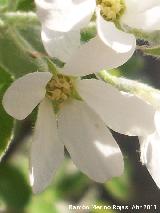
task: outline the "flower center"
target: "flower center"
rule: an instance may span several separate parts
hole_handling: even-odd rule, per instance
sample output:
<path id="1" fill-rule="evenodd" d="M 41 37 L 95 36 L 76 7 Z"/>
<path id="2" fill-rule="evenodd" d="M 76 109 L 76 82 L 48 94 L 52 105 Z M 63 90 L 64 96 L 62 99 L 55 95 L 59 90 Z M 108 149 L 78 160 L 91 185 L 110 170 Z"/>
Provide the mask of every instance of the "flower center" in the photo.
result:
<path id="1" fill-rule="evenodd" d="M 65 101 L 71 96 L 73 88 L 73 83 L 71 78 L 67 76 L 61 75 L 63 74 L 59 74 L 55 76 L 54 76 L 48 83 L 46 87 L 46 96 L 53 101 L 55 101 L 59 103 L 63 103 Z"/>
<path id="2" fill-rule="evenodd" d="M 97 4 L 100 8 L 101 12 L 101 14 L 105 20 L 109 21 L 113 21 L 114 22 L 118 20 L 123 14 L 125 10 L 125 5 L 124 0 L 96 0 Z"/>

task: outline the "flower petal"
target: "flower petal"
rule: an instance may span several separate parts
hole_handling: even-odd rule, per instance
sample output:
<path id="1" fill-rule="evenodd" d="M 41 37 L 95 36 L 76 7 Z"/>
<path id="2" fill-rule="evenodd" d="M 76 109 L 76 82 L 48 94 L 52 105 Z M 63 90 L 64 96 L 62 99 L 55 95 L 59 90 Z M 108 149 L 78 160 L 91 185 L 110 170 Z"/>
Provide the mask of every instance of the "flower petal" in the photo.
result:
<path id="1" fill-rule="evenodd" d="M 100 12 L 98 8 L 97 11 L 97 28 L 100 39 L 101 38 L 104 43 L 114 50 L 119 53 L 126 53 L 131 51 L 133 53 L 136 47 L 136 39 L 133 35 L 122 31 L 117 28 L 114 23 L 107 21 L 106 22 L 100 14 Z"/>
<path id="2" fill-rule="evenodd" d="M 114 139 L 109 131 L 105 126 L 105 125 L 98 115 L 89 108 L 84 102 L 80 101 L 74 101 L 65 105 L 62 110 L 59 116 L 59 131 L 61 139 L 65 145 L 70 154 L 72 159 L 78 168 L 82 171 L 92 179 L 98 182 L 103 182 L 108 179 L 114 176 L 120 176 L 123 172 L 123 158 L 120 150 Z"/>
<path id="3" fill-rule="evenodd" d="M 77 83 L 77 89 L 80 95 L 92 109 L 96 111 L 101 117 L 104 122 L 113 130 L 123 134 L 132 135 L 139 135 L 139 136 L 148 134 L 153 132 L 155 128 L 154 125 L 154 114 L 155 112 L 152 106 L 143 101 L 134 95 L 130 95 L 126 93 L 122 93 L 110 85 L 106 84 L 100 80 L 96 80 L 92 79 L 93 80 L 82 80 Z"/>
<path id="4" fill-rule="evenodd" d="M 141 161 L 147 168 L 150 174 L 157 185 L 160 189 L 160 156 L 159 152 L 160 148 L 160 137 L 158 133 L 156 131 L 154 134 L 150 135 L 147 136 L 149 137 L 141 138 L 140 137 L 141 153 Z"/>
<path id="5" fill-rule="evenodd" d="M 53 112 L 52 106 L 51 102 L 47 99 L 45 98 L 40 105 L 39 108 L 38 116 L 35 129 L 32 146 L 31 150 L 30 169 L 30 181 L 33 188 L 34 193 L 41 192 L 50 182 L 52 178 L 55 174 L 57 169 L 60 165 L 62 161 L 64 158 L 64 147 L 60 141 L 59 142 L 58 136 L 56 118 Z"/>
<path id="6" fill-rule="evenodd" d="M 129 11 L 125 13 L 121 20 L 122 23 L 131 27 L 134 28 L 146 31 L 149 31 L 160 30 L 160 7 L 159 5 L 154 7 L 148 9 L 148 10 L 137 13 L 136 14 L 132 12 L 132 13 Z"/>
<path id="7" fill-rule="evenodd" d="M 154 118 L 155 122 L 156 129 L 159 135 L 160 135 L 160 111 L 156 111 L 155 116 Z"/>
<path id="8" fill-rule="evenodd" d="M 132 55 L 134 51 L 134 47 L 130 52 L 124 53 L 118 53 L 113 50 L 106 45 L 104 43 L 99 37 L 96 37 L 92 39 L 87 43 L 82 45 L 69 62 L 65 65 L 63 70 L 60 71 L 64 73 L 64 74 L 73 75 L 84 75 L 88 74 L 95 73 L 105 68 L 106 69 L 110 69 L 115 68 L 124 64 Z"/>
<path id="9" fill-rule="evenodd" d="M 46 92 L 45 88 L 47 83 L 51 78 L 52 77 L 51 73 L 47 72 L 33 72 L 35 73 L 30 73 L 20 78 L 12 83 L 12 84 L 7 90 L 3 98 L 2 102 L 3 106 L 7 112 L 9 114 L 15 118 L 19 120 L 25 119 L 39 103 L 44 97 Z"/>
<path id="10" fill-rule="evenodd" d="M 137 14 L 135 13 L 143 12 L 148 9 L 152 9 L 151 8 L 159 5 L 160 4 L 160 0 L 140 0 L 142 1 L 136 0 L 125 0 L 126 9 L 128 13 Z M 135 17 L 134 18 L 135 20 Z"/>
<path id="11" fill-rule="evenodd" d="M 43 44 L 47 52 L 51 57 L 55 57 L 66 63 L 71 57 L 73 55 L 74 51 L 78 49 L 80 45 L 80 34 L 79 30 L 71 30 L 68 32 L 60 32 L 48 29 L 49 28 L 43 27 L 42 26 L 42 31 L 41 35 Z"/>
<path id="12" fill-rule="evenodd" d="M 43 25 L 48 28 L 52 30 L 63 32 L 65 32 L 69 31 L 73 28 L 75 28 L 79 29 L 87 25 L 89 22 L 94 12 L 96 3 L 95 4 L 95 0 L 35 0 L 37 8 L 37 12 L 40 19 Z"/>

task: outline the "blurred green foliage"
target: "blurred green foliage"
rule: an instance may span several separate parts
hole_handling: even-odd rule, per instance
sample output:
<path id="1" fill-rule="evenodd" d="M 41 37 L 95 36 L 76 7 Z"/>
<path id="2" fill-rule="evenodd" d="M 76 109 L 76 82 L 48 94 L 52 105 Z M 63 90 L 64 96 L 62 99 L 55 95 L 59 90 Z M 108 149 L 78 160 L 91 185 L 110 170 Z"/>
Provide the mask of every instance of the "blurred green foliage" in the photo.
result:
<path id="1" fill-rule="evenodd" d="M 30 188 L 27 183 L 26 179 L 18 168 L 15 167 L 10 165 L 7 163 L 2 163 L 0 166 L 0 200 L 4 202 L 7 207 L 8 208 L 14 210 L 18 210 L 18 211 L 24 208 L 28 203 L 30 198 L 31 192 Z"/>
<path id="2" fill-rule="evenodd" d="M 125 163 L 125 169 L 124 174 L 120 177 L 116 177 L 111 180 L 106 182 L 105 185 L 105 189 L 110 193 L 116 198 L 120 200 L 126 201 L 130 200 L 133 193 L 131 185 L 131 180 L 132 174 L 131 169 L 131 165 L 128 160 Z"/>
<path id="3" fill-rule="evenodd" d="M 16 8 L 17 10 L 22 11 L 28 11 L 35 10 L 35 5 L 33 1 L 34 0 L 26 0 L 28 1 L 24 0 L 16 0 L 17 7 Z"/>

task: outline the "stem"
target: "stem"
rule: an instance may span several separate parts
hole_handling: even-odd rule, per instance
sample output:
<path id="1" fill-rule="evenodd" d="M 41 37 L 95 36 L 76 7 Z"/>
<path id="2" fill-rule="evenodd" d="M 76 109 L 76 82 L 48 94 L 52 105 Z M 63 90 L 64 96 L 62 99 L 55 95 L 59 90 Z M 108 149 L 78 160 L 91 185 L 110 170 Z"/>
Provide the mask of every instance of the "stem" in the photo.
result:
<path id="1" fill-rule="evenodd" d="M 37 16 L 34 12 L 22 12 L 19 11 L 15 12 L 7 12 L 2 14 L 2 17 L 6 23 L 12 26 L 16 26 L 17 28 L 17 26 L 25 28 L 24 27 L 27 25 L 31 25 L 40 23 L 39 22 Z"/>
<path id="2" fill-rule="evenodd" d="M 115 87 L 121 91 L 122 91 L 126 92 L 131 93 L 150 103 L 151 104 L 155 107 L 157 108 L 160 107 L 160 91 L 149 86 L 145 84 L 138 82 L 139 81 L 130 80 L 120 77 L 113 76 L 106 71 L 104 70 L 98 73 L 98 77 L 99 77 L 105 82 L 110 84 Z"/>

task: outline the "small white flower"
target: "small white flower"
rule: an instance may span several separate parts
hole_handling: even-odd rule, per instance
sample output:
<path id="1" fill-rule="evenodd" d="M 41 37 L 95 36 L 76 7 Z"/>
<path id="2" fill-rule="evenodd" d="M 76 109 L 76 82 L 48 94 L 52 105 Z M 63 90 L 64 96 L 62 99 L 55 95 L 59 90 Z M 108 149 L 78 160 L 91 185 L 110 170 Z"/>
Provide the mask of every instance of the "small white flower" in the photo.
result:
<path id="1" fill-rule="evenodd" d="M 85 72 L 82 74 L 86 74 L 86 67 L 88 68 L 90 73 L 94 73 L 104 68 L 109 69 L 120 66 L 126 62 L 133 54 L 135 49 L 136 43 L 134 36 L 123 32 L 114 28 L 114 32 L 105 28 L 107 23 L 114 25 L 112 22 L 108 22 L 103 19 L 100 14 L 99 6 L 97 6 L 97 28 L 98 32 L 96 38 L 92 39 L 86 44 L 81 45 L 80 34 L 81 29 L 87 27 L 93 15 L 96 8 L 96 0 L 52 0 L 48 1 L 44 0 L 36 0 L 37 12 L 41 22 L 42 26 L 42 39 L 44 46 L 46 50 L 50 56 L 58 58 L 69 65 L 75 58 L 75 54 L 81 57 L 76 57 L 79 62 L 83 68 L 80 72 Z M 86 65 L 88 65 L 86 58 L 87 55 L 92 63 L 92 69 Z M 127 44 L 118 43 L 113 41 L 117 37 Z M 125 45 L 125 49 L 124 51 L 118 48 Z M 64 67 L 68 71 L 72 72 L 72 70 Z M 101 24 L 104 20 L 105 25 Z M 115 46 L 118 47 L 115 52 Z M 110 66 L 107 65 L 109 61 Z M 79 54 L 79 50 L 82 54 Z M 114 33 L 115 29 L 117 31 Z M 112 41 L 109 41 L 110 38 Z"/>
<path id="2" fill-rule="evenodd" d="M 156 111 L 155 116 L 155 132 L 145 137 L 141 137 L 139 138 L 140 142 L 141 154 L 141 161 L 147 168 L 150 174 L 157 185 L 160 189 L 160 111 Z"/>
<path id="3" fill-rule="evenodd" d="M 105 127 L 107 126 L 120 133 L 132 135 L 143 135 L 151 134 L 154 130 L 153 116 L 154 112 L 153 108 L 149 105 L 136 97 L 121 92 L 99 80 L 80 80 L 59 74 L 55 76 L 48 72 L 35 72 L 26 75 L 15 81 L 7 90 L 3 98 L 3 105 L 8 114 L 19 120 L 24 119 L 30 114 L 35 107 L 39 104 L 39 109 L 36 123 L 31 151 L 30 165 L 31 177 L 31 182 L 34 192 L 39 192 L 45 188 L 51 180 L 57 169 L 60 165 L 64 158 L 64 145 L 70 154 L 73 161 L 80 170 L 97 182 L 103 182 L 111 177 L 121 175 L 123 171 L 123 158 L 120 150 L 109 130 Z M 78 93 L 82 100 L 74 98 L 74 91 Z M 57 103 L 59 111 L 55 113 L 56 108 L 52 109 Z"/>
<path id="4" fill-rule="evenodd" d="M 99 2 L 105 2 L 106 4 L 110 1 L 112 5 L 118 5 L 121 9 L 119 12 L 117 19 L 116 19 L 112 21 L 107 20 L 107 16 L 105 19 L 105 10 L 104 12 L 102 11 L 106 8 L 102 6 L 101 5 L 99 11 L 97 11 L 97 22 L 98 32 L 100 36 L 105 42 L 107 44 L 112 48 L 117 51 L 122 53 L 125 52 L 130 51 L 131 47 L 135 47 L 136 39 L 133 35 L 119 30 L 119 28 L 125 28 L 125 26 L 129 27 L 132 29 L 137 29 L 141 31 L 142 30 L 146 32 L 151 32 L 156 30 L 160 30 L 160 0 L 105 0 L 96 0 Z M 106 11 L 106 17 L 108 13 Z M 118 27 L 116 26 L 118 23 Z M 99 14 L 101 13 L 102 15 Z"/>
<path id="5" fill-rule="evenodd" d="M 96 11 L 96 19 L 98 43 L 96 44 L 92 39 L 88 42 L 95 47 L 90 51 L 85 48 L 85 43 L 82 47 L 84 56 L 79 59 L 83 65 L 86 62 L 84 57 L 88 54 L 95 64 L 94 72 L 97 72 L 99 68 L 97 64 L 102 64 L 101 68 L 106 68 L 105 64 L 107 60 L 111 60 L 110 51 L 114 50 L 118 53 L 122 54 L 123 59 L 120 61 L 119 65 L 121 65 L 131 57 L 136 47 L 136 39 L 134 35 L 124 32 L 119 29 L 126 25 L 129 27 L 147 31 L 160 30 L 160 0 L 96 0 L 35 0 L 37 8 L 38 15 L 42 24 L 42 40 L 46 50 L 50 56 L 58 58 L 65 62 L 72 60 L 72 57 L 76 51 L 80 46 L 80 30 L 88 25 L 95 11 Z M 100 56 L 101 51 L 106 58 Z M 101 39 L 101 48 L 98 46 L 100 41 Z M 103 45 L 107 45 L 106 50 Z M 95 58 L 95 53 L 96 55 L 96 61 Z"/>

